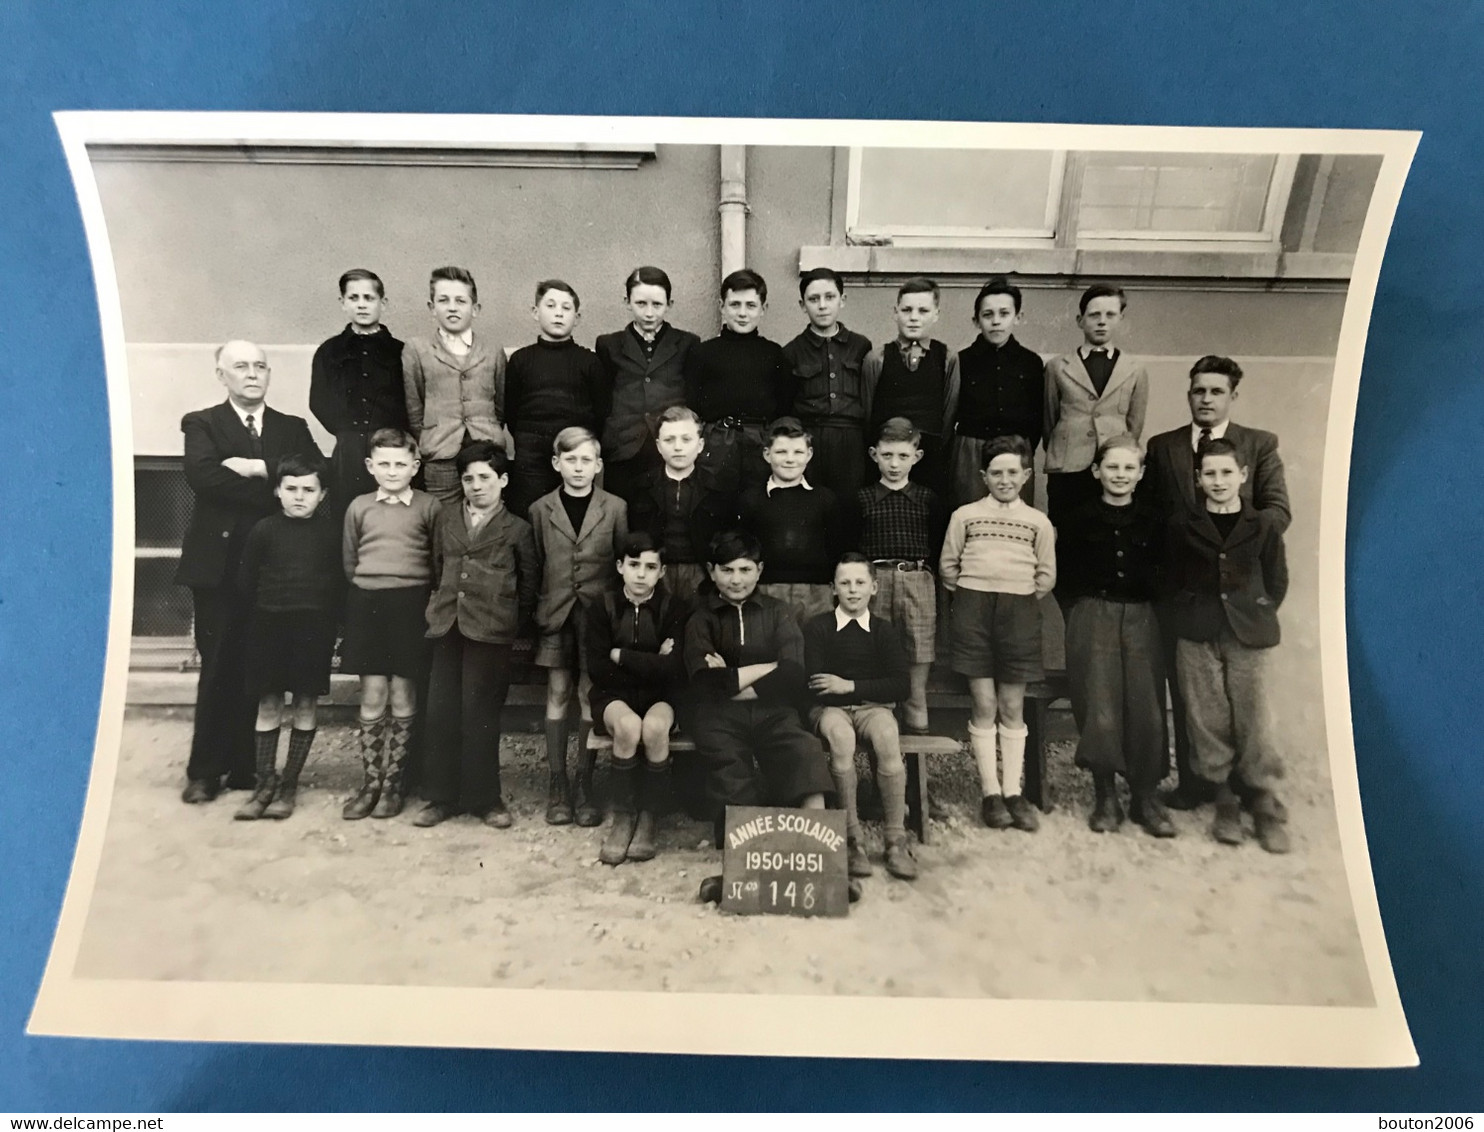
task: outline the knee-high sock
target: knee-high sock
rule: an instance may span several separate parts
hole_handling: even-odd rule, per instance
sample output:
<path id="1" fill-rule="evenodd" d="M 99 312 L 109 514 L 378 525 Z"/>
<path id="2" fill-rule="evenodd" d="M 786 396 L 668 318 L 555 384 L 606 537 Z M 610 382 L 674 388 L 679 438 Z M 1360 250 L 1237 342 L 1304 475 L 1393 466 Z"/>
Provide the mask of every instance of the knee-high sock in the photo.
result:
<path id="1" fill-rule="evenodd" d="M 277 753 L 280 736 L 280 728 L 269 730 L 255 730 L 255 789 L 262 789 L 273 782 L 275 773 Z"/>
<path id="2" fill-rule="evenodd" d="M 1028 735 L 1028 728 L 1024 725 L 1014 729 L 1000 723 L 998 727 L 999 740 L 1003 764 L 1004 790 L 1006 795 L 1012 796 L 1021 794 L 1026 740 Z"/>
<path id="3" fill-rule="evenodd" d="M 893 773 L 878 773 L 877 778 L 884 814 L 884 830 L 887 835 L 905 832 L 906 804 L 906 774 L 904 770 Z"/>
<path id="4" fill-rule="evenodd" d="M 360 718 L 358 736 L 360 753 L 365 777 L 365 789 L 376 791 L 381 788 L 386 768 L 385 751 L 387 724 L 386 713 L 373 719 Z"/>
<path id="5" fill-rule="evenodd" d="M 281 781 L 282 786 L 289 789 L 295 789 L 316 735 L 316 728 L 302 729 L 295 727 L 290 729 L 288 751 Z"/>
<path id="6" fill-rule="evenodd" d="M 971 722 L 968 726 L 970 748 L 978 768 L 981 784 L 981 792 L 985 797 L 1001 794 L 998 771 L 996 747 L 996 735 L 994 727 L 980 728 Z"/>
<path id="7" fill-rule="evenodd" d="M 386 770 L 384 780 L 384 790 L 400 795 L 408 752 L 411 733 L 415 716 L 402 717 L 392 716 L 388 725 L 386 747 L 387 751 Z"/>
<path id="8" fill-rule="evenodd" d="M 857 808 L 857 776 L 853 750 L 849 763 L 838 767 L 831 762 L 831 774 L 835 784 L 840 807 L 846 814 L 848 836 L 853 839 L 859 839 L 861 831 Z"/>

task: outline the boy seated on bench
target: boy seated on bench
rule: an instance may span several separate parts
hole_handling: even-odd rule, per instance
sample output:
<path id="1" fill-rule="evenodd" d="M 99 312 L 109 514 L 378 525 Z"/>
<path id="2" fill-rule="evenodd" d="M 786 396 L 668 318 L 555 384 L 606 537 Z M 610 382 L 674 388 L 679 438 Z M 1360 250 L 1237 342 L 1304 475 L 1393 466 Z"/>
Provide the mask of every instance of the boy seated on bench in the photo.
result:
<path id="1" fill-rule="evenodd" d="M 877 781 L 885 814 L 885 862 L 888 873 L 904 881 L 919 875 L 906 830 L 906 774 L 893 706 L 907 695 L 909 687 L 908 657 L 901 637 L 891 623 L 870 614 L 870 603 L 878 590 L 869 558 L 853 550 L 842 555 L 834 570 L 833 587 L 837 608 L 812 618 L 804 628 L 805 668 L 816 703 L 809 718 L 829 747 L 831 772 L 847 819 L 848 872 L 853 877 L 871 876 L 873 869 L 862 842 L 856 803 L 855 757 L 858 739 L 864 739 L 875 755 Z"/>
<path id="2" fill-rule="evenodd" d="M 716 846 L 722 847 L 726 807 L 771 805 L 823 809 L 835 790 L 829 766 L 818 740 L 804 729 L 798 713 L 809 697 L 804 671 L 804 641 L 792 608 L 756 591 L 763 566 L 759 541 L 749 533 L 733 530 L 715 536 L 708 551 L 708 573 L 716 589 L 703 595 L 685 630 L 684 658 L 692 693 L 690 732 L 704 776 L 705 805 L 715 825 Z"/>

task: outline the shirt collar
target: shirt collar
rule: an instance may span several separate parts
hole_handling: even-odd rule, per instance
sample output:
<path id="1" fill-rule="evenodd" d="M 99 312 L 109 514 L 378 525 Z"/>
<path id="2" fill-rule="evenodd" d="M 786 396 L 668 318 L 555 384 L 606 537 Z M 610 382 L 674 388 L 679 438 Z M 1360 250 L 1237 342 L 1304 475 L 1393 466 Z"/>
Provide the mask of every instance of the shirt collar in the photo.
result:
<path id="1" fill-rule="evenodd" d="M 457 341 L 461 343 L 466 347 L 472 348 L 473 338 L 473 332 L 471 327 L 456 335 L 450 334 L 442 326 L 438 326 L 437 331 L 441 339 L 446 343 Z"/>
<path id="2" fill-rule="evenodd" d="M 261 435 L 265 409 L 265 404 L 261 402 L 252 409 L 246 411 L 229 398 L 228 403 L 246 429 L 249 415 L 253 418 L 259 432 Z"/>
<path id="3" fill-rule="evenodd" d="M 802 478 L 795 484 L 787 485 L 779 483 L 771 474 L 765 486 L 765 492 L 770 497 L 775 489 L 788 489 L 794 487 L 801 487 L 805 490 L 813 491 L 813 489 L 806 478 Z"/>
<path id="4" fill-rule="evenodd" d="M 903 482 L 902 486 L 896 487 L 889 485 L 882 479 L 878 479 L 873 487 L 879 490 L 879 493 L 889 494 L 906 492 L 912 485 L 912 481 L 909 479 Z"/>
<path id="5" fill-rule="evenodd" d="M 1206 509 L 1209 514 L 1239 514 L 1242 510 L 1242 502 L 1239 498 L 1236 500 L 1213 509 L 1208 503 Z"/>
<path id="6" fill-rule="evenodd" d="M 495 516 L 503 507 L 503 502 L 499 503 L 491 510 L 482 513 L 475 510 L 466 500 L 464 504 L 464 510 L 466 522 L 470 529 L 476 528 Z M 411 487 L 409 487 L 406 493 L 408 497 L 406 501 L 410 506 Z M 383 494 L 379 492 L 378 497 Z"/>
<path id="7" fill-rule="evenodd" d="M 858 615 L 853 616 L 846 613 L 837 605 L 834 611 L 835 615 L 836 631 L 840 631 L 853 621 L 859 624 L 864 631 L 870 632 L 870 613 L 868 608 L 864 610 Z"/>
<path id="8" fill-rule="evenodd" d="M 388 493 L 384 488 L 378 487 L 376 493 L 376 502 L 380 503 L 384 502 L 408 506 L 412 504 L 414 491 L 410 485 L 397 494 Z"/>
<path id="9" fill-rule="evenodd" d="M 1110 361 L 1115 360 L 1118 353 L 1117 348 L 1112 346 L 1092 347 L 1085 343 L 1077 348 L 1078 356 L 1085 361 L 1094 353 L 1101 353 L 1106 354 Z"/>
<path id="10" fill-rule="evenodd" d="M 662 463 L 663 476 L 672 482 L 679 483 L 683 483 L 688 481 L 695 475 L 697 466 L 693 465 L 691 469 L 683 475 L 676 475 L 667 463 Z"/>
<path id="11" fill-rule="evenodd" d="M 662 322 L 652 336 L 646 336 L 640 329 L 635 322 L 631 321 L 629 328 L 633 335 L 642 342 L 651 345 L 655 344 L 665 332 L 668 326 L 668 322 Z"/>
<path id="12" fill-rule="evenodd" d="M 849 331 L 843 322 L 836 322 L 833 334 L 827 336 L 819 333 L 811 322 L 805 328 L 809 339 L 819 346 L 823 346 L 828 343 L 841 341 L 848 335 Z"/>
<path id="13" fill-rule="evenodd" d="M 1192 450 L 1197 450 L 1200 444 L 1202 427 L 1192 421 L 1190 434 Z M 1211 427 L 1210 432 L 1212 439 L 1224 438 L 1231 423 L 1229 419 L 1216 426 Z"/>

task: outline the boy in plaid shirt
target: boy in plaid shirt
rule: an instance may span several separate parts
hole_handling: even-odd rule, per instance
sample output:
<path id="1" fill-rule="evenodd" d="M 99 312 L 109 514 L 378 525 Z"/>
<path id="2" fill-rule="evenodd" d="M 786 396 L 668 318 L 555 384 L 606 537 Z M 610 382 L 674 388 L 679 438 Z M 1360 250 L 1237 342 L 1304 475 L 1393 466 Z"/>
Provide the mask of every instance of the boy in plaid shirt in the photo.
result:
<path id="1" fill-rule="evenodd" d="M 904 416 L 885 420 L 870 454 L 880 472 L 879 482 L 859 490 L 856 497 L 856 546 L 871 562 L 877 589 L 870 606 L 871 614 L 894 623 L 903 638 L 909 659 L 909 695 L 903 706 L 903 730 L 913 734 L 926 734 L 929 726 L 926 698 L 928 676 L 936 648 L 936 590 L 933 566 L 947 526 L 947 511 L 936 491 L 910 479 L 911 470 L 923 457 L 920 431 Z"/>

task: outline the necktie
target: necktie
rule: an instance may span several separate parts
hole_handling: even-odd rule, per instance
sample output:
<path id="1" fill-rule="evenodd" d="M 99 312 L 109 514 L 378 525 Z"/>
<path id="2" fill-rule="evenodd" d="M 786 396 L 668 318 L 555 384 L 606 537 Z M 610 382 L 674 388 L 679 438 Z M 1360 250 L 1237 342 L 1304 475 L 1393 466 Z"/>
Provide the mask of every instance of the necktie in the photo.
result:
<path id="1" fill-rule="evenodd" d="M 254 457 L 261 457 L 262 453 L 261 435 L 257 427 L 254 414 L 247 414 L 245 423 L 252 442 L 252 449 Z"/>
<path id="2" fill-rule="evenodd" d="M 1198 448 L 1205 447 L 1212 439 L 1212 430 L 1207 427 L 1203 427 L 1200 431 L 1198 444 Z"/>

